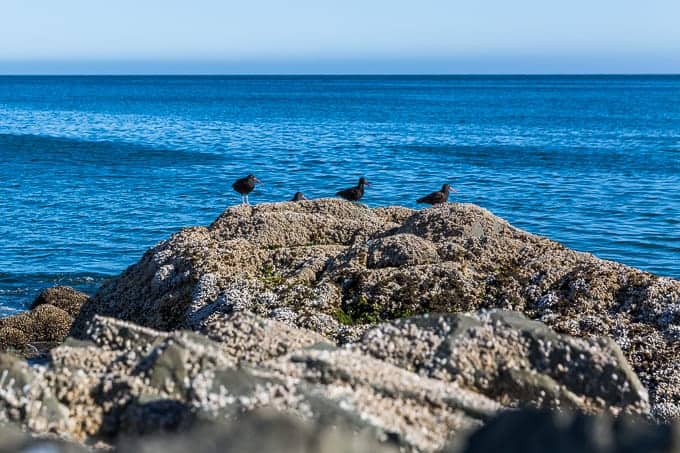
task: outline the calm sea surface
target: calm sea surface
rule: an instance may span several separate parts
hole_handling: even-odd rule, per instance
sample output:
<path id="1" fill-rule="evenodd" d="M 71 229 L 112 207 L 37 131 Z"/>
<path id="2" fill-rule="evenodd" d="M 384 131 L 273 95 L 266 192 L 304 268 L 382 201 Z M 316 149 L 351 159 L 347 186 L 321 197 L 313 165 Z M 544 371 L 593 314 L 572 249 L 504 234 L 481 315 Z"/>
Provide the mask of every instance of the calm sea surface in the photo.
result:
<path id="1" fill-rule="evenodd" d="M 399 204 L 415 207 L 414 199 L 449 182 L 461 192 L 457 200 L 476 203 L 529 231 L 551 237 L 571 247 L 668 276 L 680 277 L 680 77 L 496 77 L 0 77 L 0 316 L 25 309 L 40 288 L 64 283 L 89 291 L 137 260 L 146 249 L 183 226 L 210 223 L 225 207 L 240 201 L 229 184 L 251 171 L 267 184 L 249 197 L 255 202 L 285 200 L 299 189 L 312 197 L 330 196 L 365 174 L 373 183 L 363 201 L 372 206 Z"/>

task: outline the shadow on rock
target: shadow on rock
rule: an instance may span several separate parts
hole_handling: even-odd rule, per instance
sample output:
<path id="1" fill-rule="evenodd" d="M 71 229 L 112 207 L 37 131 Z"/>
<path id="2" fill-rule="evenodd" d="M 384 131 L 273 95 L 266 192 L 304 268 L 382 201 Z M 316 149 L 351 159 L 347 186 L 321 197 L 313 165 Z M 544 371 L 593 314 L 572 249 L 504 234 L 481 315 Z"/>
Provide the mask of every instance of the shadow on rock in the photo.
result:
<path id="1" fill-rule="evenodd" d="M 680 426 L 652 424 L 640 419 L 629 416 L 614 418 L 604 415 L 589 415 L 527 410 L 503 413 L 463 441 L 444 450 L 445 453 L 481 453 L 494 452 L 517 453 L 542 453 L 546 452 L 559 453 L 635 453 L 639 452 L 654 453 L 680 453 Z"/>

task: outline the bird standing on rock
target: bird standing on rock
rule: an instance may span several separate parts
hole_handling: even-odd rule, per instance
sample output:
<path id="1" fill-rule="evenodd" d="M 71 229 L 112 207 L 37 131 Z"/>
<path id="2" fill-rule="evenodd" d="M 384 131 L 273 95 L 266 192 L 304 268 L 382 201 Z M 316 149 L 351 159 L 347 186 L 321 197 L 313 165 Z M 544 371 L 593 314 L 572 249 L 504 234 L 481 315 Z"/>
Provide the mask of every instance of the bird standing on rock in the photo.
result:
<path id="1" fill-rule="evenodd" d="M 370 184 L 365 177 L 360 177 L 359 181 L 357 186 L 343 190 L 337 192 L 336 195 L 346 200 L 355 202 L 361 199 L 364 194 L 365 186 L 370 186 Z"/>
<path id="2" fill-rule="evenodd" d="M 433 205 L 446 203 L 448 200 L 449 194 L 451 191 L 456 192 L 449 184 L 444 184 L 441 190 L 433 192 L 417 200 L 417 203 L 425 203 Z"/>
<path id="3" fill-rule="evenodd" d="M 299 201 L 308 200 L 308 198 L 301 192 L 296 192 L 291 200 L 292 201 L 296 202 Z"/>
<path id="4" fill-rule="evenodd" d="M 241 194 L 241 201 L 242 205 L 249 205 L 248 194 L 254 190 L 256 184 L 261 184 L 261 181 L 257 179 L 254 175 L 250 174 L 246 177 L 242 178 L 235 181 L 232 186 L 235 191 Z"/>

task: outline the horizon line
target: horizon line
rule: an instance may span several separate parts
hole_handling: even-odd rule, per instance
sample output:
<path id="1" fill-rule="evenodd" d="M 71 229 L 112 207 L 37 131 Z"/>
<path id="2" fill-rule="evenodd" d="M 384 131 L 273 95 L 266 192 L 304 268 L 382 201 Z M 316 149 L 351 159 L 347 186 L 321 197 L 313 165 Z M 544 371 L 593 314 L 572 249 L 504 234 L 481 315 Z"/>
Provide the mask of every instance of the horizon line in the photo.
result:
<path id="1" fill-rule="evenodd" d="M 545 73 L 537 72 L 500 72 L 496 73 L 490 72 L 462 72 L 458 73 L 438 72 L 429 73 L 403 72 L 367 73 L 359 72 L 355 73 L 347 72 L 321 72 L 317 73 L 309 72 L 282 72 L 278 73 L 274 72 L 243 72 L 226 73 L 198 72 L 194 73 L 170 72 L 149 73 L 143 72 L 137 73 L 133 72 L 127 73 L 86 73 L 0 73 L 0 77 L 128 77 L 161 77 L 165 76 L 172 77 L 254 77 L 258 76 L 273 77 L 288 77 L 292 76 L 303 77 L 336 77 L 340 76 L 353 77 L 390 77 L 394 76 L 413 77 L 506 77 L 510 76 L 531 77 L 563 77 L 568 76 L 599 77 L 618 76 L 622 77 L 631 76 L 680 76 L 680 72 L 576 72 L 572 73 L 566 72 Z"/>

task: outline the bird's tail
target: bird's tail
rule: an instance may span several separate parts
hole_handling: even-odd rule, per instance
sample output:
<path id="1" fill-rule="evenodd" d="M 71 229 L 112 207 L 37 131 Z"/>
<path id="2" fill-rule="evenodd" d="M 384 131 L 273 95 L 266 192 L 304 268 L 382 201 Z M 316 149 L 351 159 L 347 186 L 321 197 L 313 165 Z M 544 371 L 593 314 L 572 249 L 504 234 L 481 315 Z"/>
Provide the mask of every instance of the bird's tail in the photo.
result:
<path id="1" fill-rule="evenodd" d="M 421 198 L 417 200 L 416 199 L 416 203 L 425 203 L 426 201 L 425 202 L 425 197 L 424 197 L 422 198 Z"/>

